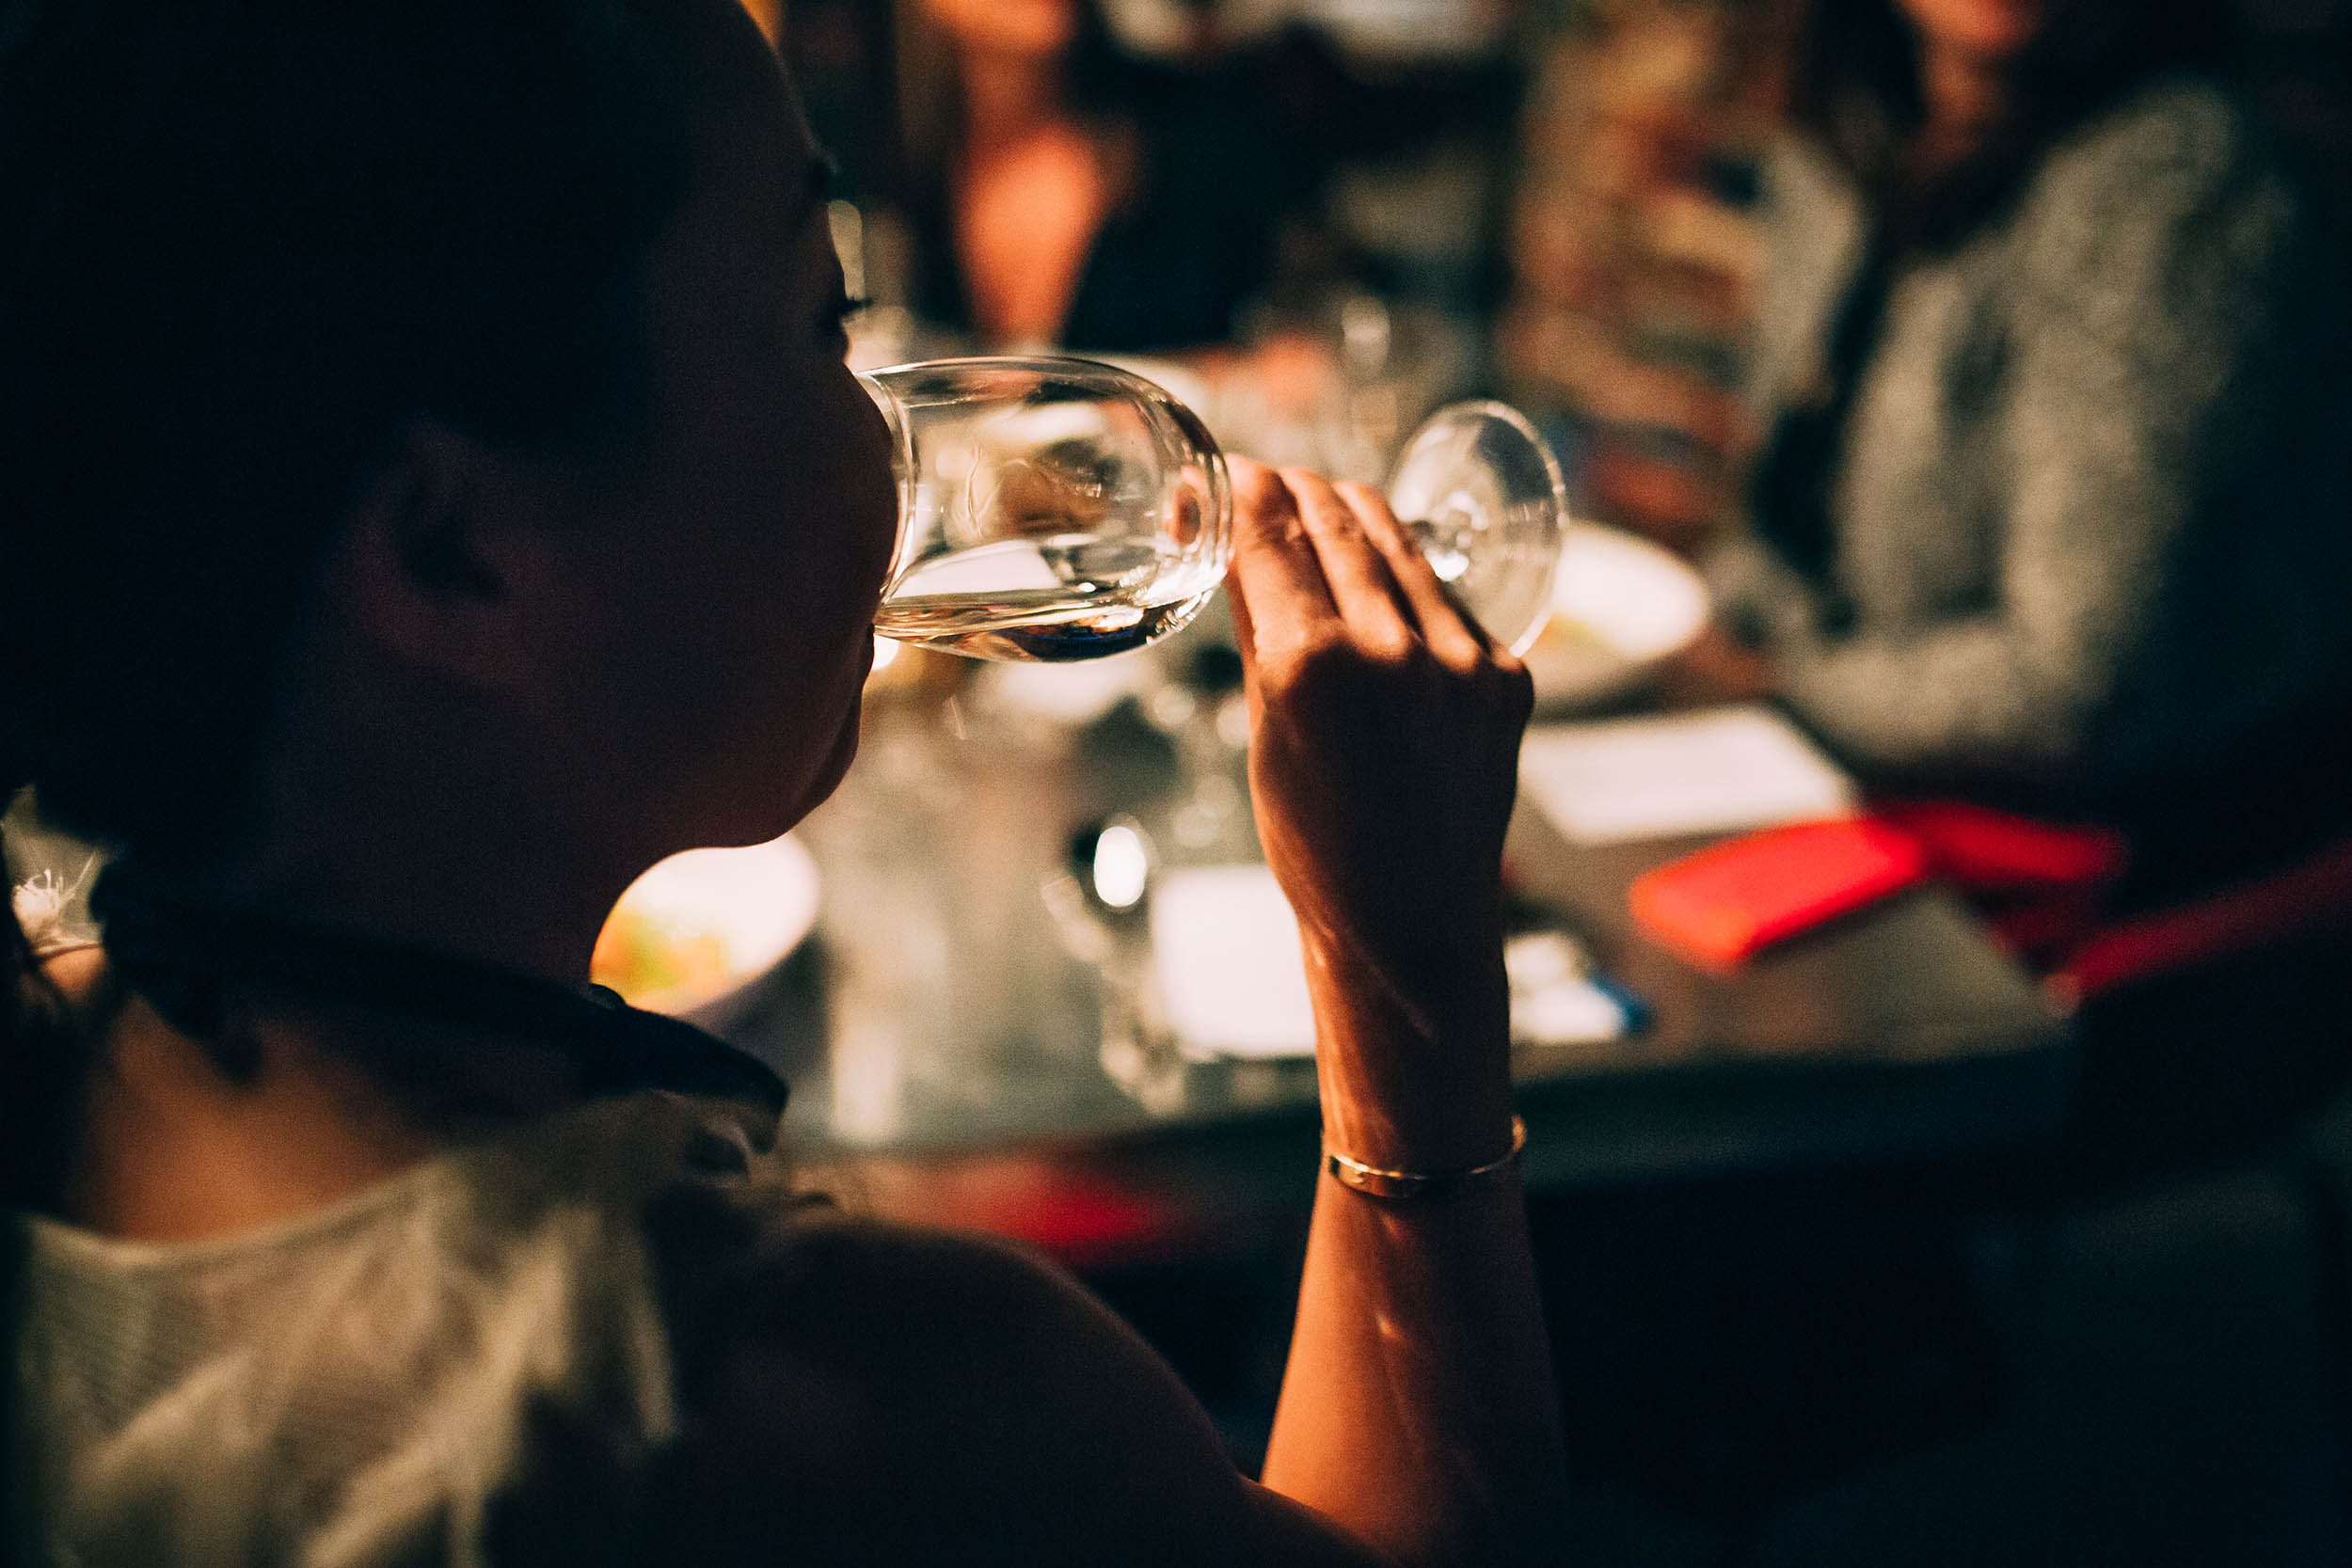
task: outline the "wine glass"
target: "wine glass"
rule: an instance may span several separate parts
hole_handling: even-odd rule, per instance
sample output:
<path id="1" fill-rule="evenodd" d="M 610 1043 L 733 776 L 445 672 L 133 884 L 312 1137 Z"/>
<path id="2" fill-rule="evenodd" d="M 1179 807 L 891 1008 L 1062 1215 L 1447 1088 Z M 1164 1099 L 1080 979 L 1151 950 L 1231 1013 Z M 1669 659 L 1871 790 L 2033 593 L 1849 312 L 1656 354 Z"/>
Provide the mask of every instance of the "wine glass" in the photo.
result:
<path id="1" fill-rule="evenodd" d="M 1438 579 L 1493 641 L 1520 655 L 1533 643 L 1549 615 L 1555 569 L 1569 519 L 1563 478 L 1549 445 L 1521 413 L 1500 402 L 1472 400 L 1438 409 L 1408 438 L 1385 491 L 1391 507 L 1420 545 Z"/>
<path id="2" fill-rule="evenodd" d="M 1054 662 L 1099 657 L 1139 648 L 1188 623 L 1222 583 L 1232 547 L 1231 486 L 1222 454 L 1199 417 L 1152 382 L 1115 367 L 1078 359 L 983 357 L 910 363 L 861 377 L 892 426 L 901 519 L 899 545 L 874 629 L 893 640 L 984 658 Z M 1408 441 L 1388 493 L 1452 593 L 1495 641 L 1521 652 L 1541 626 L 1567 514 L 1557 462 L 1525 418 L 1499 403 L 1469 403 L 1440 410 Z"/>
<path id="3" fill-rule="evenodd" d="M 987 357 L 930 361 L 879 371 L 861 377 L 893 426 L 901 515 L 899 546 L 874 629 L 895 640 L 981 657 L 1052 662 L 1096 657 L 1137 648 L 1185 624 L 1219 587 L 1232 551 L 1231 488 L 1222 454 L 1197 417 L 1153 383 L 1117 368 L 1081 360 Z"/>

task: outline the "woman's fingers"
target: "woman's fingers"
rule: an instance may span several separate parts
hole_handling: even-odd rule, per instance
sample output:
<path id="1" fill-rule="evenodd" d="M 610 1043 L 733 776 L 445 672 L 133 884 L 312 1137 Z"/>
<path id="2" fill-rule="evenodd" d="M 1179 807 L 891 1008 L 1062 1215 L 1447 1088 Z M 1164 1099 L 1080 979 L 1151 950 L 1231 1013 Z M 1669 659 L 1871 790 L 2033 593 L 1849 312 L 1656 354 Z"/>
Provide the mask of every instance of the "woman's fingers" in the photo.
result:
<path id="1" fill-rule="evenodd" d="M 1245 457 L 1228 459 L 1234 493 L 1236 534 L 1230 578 L 1237 634 L 1246 658 L 1253 658 L 1259 650 L 1256 628 L 1263 622 L 1270 634 L 1316 626 L 1337 611 L 1317 554 L 1290 489 L 1273 469 Z"/>
<path id="2" fill-rule="evenodd" d="M 1438 578 L 1417 542 L 1410 537 L 1383 497 L 1366 485 L 1351 482 L 1335 486 L 1336 493 L 1352 511 L 1364 536 L 1375 546 L 1431 652 L 1451 668 L 1463 670 L 1500 651 L 1479 626 L 1458 607 Z"/>
<path id="3" fill-rule="evenodd" d="M 1377 492 L 1354 482 L 1336 484 L 1304 468 L 1276 471 L 1248 459 L 1232 458 L 1238 526 L 1233 572 L 1236 627 L 1248 655 L 1266 651 L 1256 629 L 1262 625 L 1278 644 L 1319 636 L 1324 617 L 1336 617 L 1359 650 L 1376 657 L 1406 657 L 1423 647 L 1448 668 L 1465 674 L 1484 662 L 1517 664 L 1454 600 L 1411 536 Z"/>
<path id="4" fill-rule="evenodd" d="M 1368 537 L 1355 508 L 1323 476 L 1305 469 L 1285 469 L 1280 476 L 1295 499 L 1337 608 L 1355 641 L 1368 651 L 1399 655 L 1408 652 L 1418 631 L 1417 616 L 1378 546 Z"/>

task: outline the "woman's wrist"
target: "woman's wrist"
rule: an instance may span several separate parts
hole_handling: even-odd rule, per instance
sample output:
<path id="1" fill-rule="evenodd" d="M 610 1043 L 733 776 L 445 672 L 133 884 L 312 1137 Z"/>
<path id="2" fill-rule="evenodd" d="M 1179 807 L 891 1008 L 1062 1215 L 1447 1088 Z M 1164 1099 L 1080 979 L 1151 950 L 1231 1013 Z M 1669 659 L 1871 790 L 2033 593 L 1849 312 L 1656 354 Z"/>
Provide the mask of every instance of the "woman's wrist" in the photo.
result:
<path id="1" fill-rule="evenodd" d="M 1402 1202 L 1456 1196 L 1506 1186 L 1518 1168 L 1526 1146 L 1527 1131 L 1524 1119 L 1515 1115 L 1510 1121 L 1510 1143 L 1503 1154 L 1473 1165 L 1456 1165 L 1435 1169 L 1379 1167 L 1356 1159 L 1326 1144 L 1323 1152 L 1324 1172 L 1343 1186 L 1373 1197 Z"/>
<path id="2" fill-rule="evenodd" d="M 1507 1154 L 1512 1135 L 1508 1046 L 1508 993 L 1498 927 L 1491 947 L 1475 946 L 1453 963 L 1426 968 L 1408 979 L 1345 950 L 1335 953 L 1310 940 L 1308 970 L 1317 1021 L 1317 1059 L 1327 1147 L 1351 1159 L 1380 1169 L 1435 1172 L 1475 1167 Z"/>
<path id="3" fill-rule="evenodd" d="M 1402 1107 L 1334 1090 L 1327 1077 L 1323 1095 L 1324 1144 L 1327 1150 L 1371 1168 L 1435 1174 L 1476 1168 L 1507 1156 L 1514 1139 L 1507 1085 L 1501 1092 L 1454 1093 L 1429 1098 L 1447 1101 Z"/>

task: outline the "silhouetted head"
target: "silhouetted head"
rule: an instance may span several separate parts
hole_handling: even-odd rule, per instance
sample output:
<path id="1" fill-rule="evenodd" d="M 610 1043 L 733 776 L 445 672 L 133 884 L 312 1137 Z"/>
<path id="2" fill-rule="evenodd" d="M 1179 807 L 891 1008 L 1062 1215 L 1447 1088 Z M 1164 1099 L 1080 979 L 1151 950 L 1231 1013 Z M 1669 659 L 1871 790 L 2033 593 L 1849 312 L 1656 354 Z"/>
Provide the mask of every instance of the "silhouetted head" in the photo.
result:
<path id="1" fill-rule="evenodd" d="M 823 165 L 765 40 L 731 0 L 46 0 L 0 6 L 0 784 L 36 784 L 45 815 L 126 854 L 257 903 L 296 881 L 361 902 L 376 870 L 480 845 L 498 877 L 560 878 L 610 900 L 638 869 L 678 847 L 772 837 L 825 795 L 847 765 L 896 516 L 883 424 L 843 362 L 841 282 L 823 223 Z"/>

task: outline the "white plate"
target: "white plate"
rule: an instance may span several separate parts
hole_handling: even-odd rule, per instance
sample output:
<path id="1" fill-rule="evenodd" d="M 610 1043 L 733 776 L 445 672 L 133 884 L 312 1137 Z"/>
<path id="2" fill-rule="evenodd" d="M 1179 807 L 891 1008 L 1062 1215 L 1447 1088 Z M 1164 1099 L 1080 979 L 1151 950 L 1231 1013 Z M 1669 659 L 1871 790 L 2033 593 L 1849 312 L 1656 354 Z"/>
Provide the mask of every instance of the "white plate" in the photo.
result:
<path id="1" fill-rule="evenodd" d="M 819 878 L 815 861 L 797 839 L 789 836 L 748 847 L 692 850 L 668 858 L 643 874 L 622 895 L 599 938 L 591 975 L 639 1006 L 720 1028 L 753 990 L 805 939 L 818 914 Z"/>
<path id="2" fill-rule="evenodd" d="M 1697 637 L 1708 622 L 1711 598 L 1702 578 L 1688 565 L 1663 547 L 1620 530 L 1577 522 L 1567 530 L 1554 583 L 1552 618 L 1525 657 L 1535 681 L 1538 707 L 1548 709 L 1590 706 L 1621 694 Z"/>

